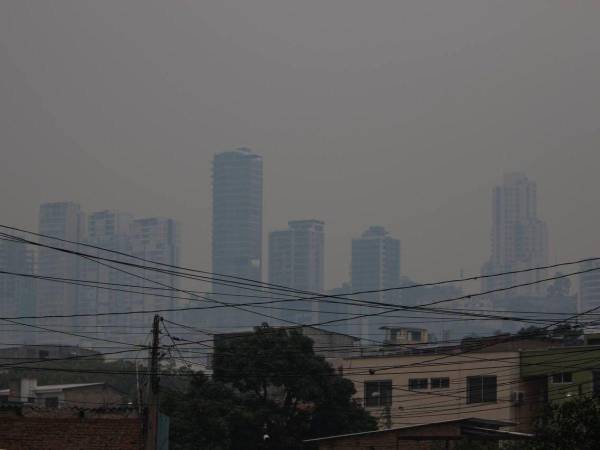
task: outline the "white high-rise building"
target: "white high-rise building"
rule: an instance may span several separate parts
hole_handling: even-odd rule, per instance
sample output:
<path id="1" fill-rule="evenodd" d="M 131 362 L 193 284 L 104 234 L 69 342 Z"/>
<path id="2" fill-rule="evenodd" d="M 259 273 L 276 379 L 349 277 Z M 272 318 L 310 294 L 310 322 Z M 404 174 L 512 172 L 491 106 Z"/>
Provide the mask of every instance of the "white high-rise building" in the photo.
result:
<path id="1" fill-rule="evenodd" d="M 300 220 L 288 222 L 289 229 L 269 232 L 269 283 L 285 286 L 301 291 L 313 293 L 321 293 L 324 289 L 324 222 L 317 220 Z M 319 322 L 319 299 L 310 301 L 287 302 L 280 304 L 288 309 L 282 310 L 279 316 L 285 320 L 303 324 Z M 291 309 L 305 310 L 307 311 L 295 311 Z"/>
<path id="2" fill-rule="evenodd" d="M 522 173 L 505 174 L 503 184 L 493 190 L 492 209 L 491 254 L 489 261 L 482 267 L 482 274 L 486 275 L 520 270 L 547 265 L 548 261 L 548 236 L 546 223 L 538 218 L 537 207 L 537 187 L 535 182 L 530 180 Z M 482 282 L 482 289 L 487 291 L 506 287 L 518 284 L 524 284 L 544 278 L 546 274 L 545 269 L 516 274 L 489 278 L 484 278 Z M 547 288 L 542 282 L 502 292 L 494 295 L 503 296 L 544 296 Z"/>
<path id="3" fill-rule="evenodd" d="M 70 202 L 42 203 L 39 212 L 39 233 L 46 236 L 53 237 L 75 242 L 81 242 L 84 236 L 84 214 L 78 204 Z M 46 280 L 39 280 L 37 284 L 37 300 L 36 305 L 37 315 L 68 315 L 77 313 L 77 303 L 79 287 L 73 284 L 55 282 Z M 37 264 L 38 274 L 42 276 L 75 279 L 79 279 L 81 258 L 77 256 L 61 252 L 54 249 L 41 247 L 39 251 Z M 40 323 L 51 324 L 54 329 L 72 330 L 75 320 L 69 317 L 56 317 L 50 322 L 39 319 Z M 79 250 L 78 246 L 45 237 L 40 237 L 40 243 L 55 247 L 73 250 Z M 74 339 L 60 334 L 45 336 L 46 342 L 73 342 Z"/>

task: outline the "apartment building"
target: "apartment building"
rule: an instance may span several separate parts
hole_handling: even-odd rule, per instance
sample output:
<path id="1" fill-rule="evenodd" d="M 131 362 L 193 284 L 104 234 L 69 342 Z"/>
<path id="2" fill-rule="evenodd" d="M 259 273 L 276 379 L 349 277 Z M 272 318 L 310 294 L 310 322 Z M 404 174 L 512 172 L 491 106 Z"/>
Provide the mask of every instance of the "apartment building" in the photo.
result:
<path id="1" fill-rule="evenodd" d="M 540 390 L 537 384 L 523 378 L 521 353 L 525 349 L 540 350 L 560 344 L 541 339 L 528 340 L 488 342 L 479 348 L 458 346 L 403 350 L 403 354 L 373 354 L 357 357 L 345 358 L 336 362 L 337 370 L 354 383 L 356 391 L 356 399 L 379 421 L 381 428 L 387 428 L 457 419 L 476 417 L 482 419 L 516 423 L 514 430 L 529 431 L 533 412 L 528 405 L 540 401 Z"/>

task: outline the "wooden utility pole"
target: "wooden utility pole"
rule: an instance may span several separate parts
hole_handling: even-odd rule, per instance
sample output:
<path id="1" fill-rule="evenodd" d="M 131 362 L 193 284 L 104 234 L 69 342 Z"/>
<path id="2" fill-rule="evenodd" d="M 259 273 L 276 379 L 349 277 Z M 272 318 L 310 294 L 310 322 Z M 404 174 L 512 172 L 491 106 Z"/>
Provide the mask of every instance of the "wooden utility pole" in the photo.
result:
<path id="1" fill-rule="evenodd" d="M 161 319 L 160 315 L 155 315 L 152 328 L 152 345 L 150 349 L 149 362 L 149 374 L 148 397 L 148 404 L 146 420 L 146 435 L 145 450 L 157 450 L 159 414 L 159 360 L 160 332 L 159 328 Z"/>

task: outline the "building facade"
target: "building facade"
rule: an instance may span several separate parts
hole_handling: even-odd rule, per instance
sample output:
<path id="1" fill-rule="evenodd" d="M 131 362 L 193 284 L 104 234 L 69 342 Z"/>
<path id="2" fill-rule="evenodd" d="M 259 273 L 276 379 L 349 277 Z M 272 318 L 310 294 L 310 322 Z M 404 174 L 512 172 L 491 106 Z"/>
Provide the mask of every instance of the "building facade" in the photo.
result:
<path id="1" fill-rule="evenodd" d="M 228 280 L 223 280 L 224 276 L 235 276 L 259 282 L 262 280 L 262 225 L 263 203 L 263 158 L 245 147 L 216 154 L 213 160 L 212 175 L 212 271 L 220 276 L 213 283 L 212 290 L 215 297 L 228 302 L 243 302 L 239 296 L 248 291 L 234 288 Z M 255 324 L 259 319 L 238 309 L 229 309 L 213 313 L 210 322 L 233 327 Z"/>
<path id="2" fill-rule="evenodd" d="M 524 173 L 509 173 L 504 176 L 503 184 L 494 188 L 492 206 L 491 255 L 489 260 L 482 268 L 482 275 L 490 275 L 548 265 L 548 236 L 546 223 L 538 217 L 537 206 L 537 186 L 535 182 L 528 179 Z M 546 270 L 537 270 L 523 273 L 484 278 L 482 282 L 482 289 L 486 291 L 502 288 L 517 284 L 524 284 L 539 280 L 546 276 Z M 546 286 L 541 283 L 528 286 L 524 286 L 494 295 L 498 296 L 536 296 L 540 297 L 546 295 Z"/>
<path id="3" fill-rule="evenodd" d="M 85 234 L 85 216 L 79 204 L 71 202 L 42 203 L 39 212 L 39 222 L 40 244 L 66 249 L 79 250 L 78 246 L 50 238 L 52 237 L 75 242 L 81 242 Z M 61 283 L 44 280 L 39 280 L 37 284 L 37 296 L 36 307 L 37 315 L 67 315 L 76 313 L 79 287 L 73 284 Z M 38 275 L 52 277 L 75 279 L 80 277 L 80 260 L 78 256 L 61 252 L 54 249 L 41 247 L 38 252 L 37 265 Z M 52 323 L 53 327 L 71 329 L 75 322 L 74 318 L 53 318 Z M 67 336 L 57 335 L 52 336 L 53 342 L 62 342 L 70 340 Z"/>
<path id="4" fill-rule="evenodd" d="M 316 220 L 289 221 L 287 230 L 272 231 L 269 235 L 269 283 L 287 287 L 307 293 L 305 294 L 299 293 L 298 296 L 312 297 L 311 293 L 323 293 L 325 273 L 324 266 L 324 222 Z M 320 298 L 303 301 L 286 302 L 280 306 L 285 306 L 287 310 L 281 310 L 280 316 L 283 320 L 293 322 L 297 324 L 319 323 L 319 308 Z"/>
<path id="5" fill-rule="evenodd" d="M 380 292 L 383 290 L 400 286 L 400 262 L 401 256 L 400 241 L 390 236 L 384 227 L 372 226 L 362 234 L 360 238 L 352 240 L 351 284 L 353 292 L 374 291 L 380 291 L 351 296 L 351 297 L 371 301 L 397 302 L 398 293 L 390 292 Z M 378 329 L 385 323 L 385 316 L 369 316 L 360 318 L 360 322 L 352 322 L 348 325 L 353 334 L 357 334 L 366 338 L 376 339 L 379 334 L 381 338 L 385 334 Z M 357 314 L 373 314 L 373 309 L 356 305 L 353 310 Z"/>
<path id="6" fill-rule="evenodd" d="M 520 384 L 520 355 L 518 351 L 490 351 L 471 354 L 441 354 L 372 356 L 345 358 L 341 364 L 341 372 L 353 381 L 356 391 L 356 398 L 379 422 L 381 428 L 389 428 L 398 426 L 474 417 L 520 423 L 527 424 L 522 416 L 521 406 L 514 394 L 523 390 Z"/>

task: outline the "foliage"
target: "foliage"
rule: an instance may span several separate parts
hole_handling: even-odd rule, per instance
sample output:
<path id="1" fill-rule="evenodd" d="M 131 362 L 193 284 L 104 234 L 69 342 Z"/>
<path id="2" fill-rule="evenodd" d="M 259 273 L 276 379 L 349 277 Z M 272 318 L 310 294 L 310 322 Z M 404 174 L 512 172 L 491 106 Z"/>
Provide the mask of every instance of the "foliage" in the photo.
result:
<path id="1" fill-rule="evenodd" d="M 168 392 L 163 403 L 163 409 L 172 419 L 173 450 L 207 449 L 211 450 L 258 449 L 294 450 L 304 448 L 301 440 L 327 435 L 372 430 L 376 428 L 376 421 L 353 400 L 354 388 L 352 382 L 338 375 L 324 359 L 314 353 L 312 341 L 298 332 L 262 326 L 252 334 L 216 343 L 213 381 L 197 374 L 186 392 Z"/>
<path id="2" fill-rule="evenodd" d="M 541 450 L 592 450 L 597 449 L 600 442 L 600 399 L 581 396 L 562 403 L 556 403 L 548 405 L 535 421 L 535 431 L 536 437 L 535 442 L 530 445 L 530 449 Z"/>

